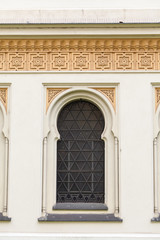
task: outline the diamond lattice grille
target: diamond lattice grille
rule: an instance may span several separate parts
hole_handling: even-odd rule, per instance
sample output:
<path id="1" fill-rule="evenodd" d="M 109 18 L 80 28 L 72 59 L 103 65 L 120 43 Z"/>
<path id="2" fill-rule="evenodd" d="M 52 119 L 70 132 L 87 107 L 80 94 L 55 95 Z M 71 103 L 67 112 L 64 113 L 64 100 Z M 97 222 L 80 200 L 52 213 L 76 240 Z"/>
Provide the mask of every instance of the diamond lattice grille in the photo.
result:
<path id="1" fill-rule="evenodd" d="M 104 143 L 101 139 L 101 135 L 103 131 L 104 127 L 104 119 L 102 114 L 100 110 L 93 104 L 89 102 L 83 100 L 79 100 L 70 103 L 63 108 L 60 113 L 58 119 L 58 128 L 60 135 L 60 139 L 57 144 L 57 202 L 81 202 L 85 203 L 93 202 L 104 203 Z"/>

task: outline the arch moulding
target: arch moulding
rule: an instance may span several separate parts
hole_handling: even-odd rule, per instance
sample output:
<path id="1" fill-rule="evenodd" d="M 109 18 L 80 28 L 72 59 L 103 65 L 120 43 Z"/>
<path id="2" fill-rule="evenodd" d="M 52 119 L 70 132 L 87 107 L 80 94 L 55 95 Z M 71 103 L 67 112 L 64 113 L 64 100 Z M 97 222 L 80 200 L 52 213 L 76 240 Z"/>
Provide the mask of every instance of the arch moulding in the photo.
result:
<path id="1" fill-rule="evenodd" d="M 51 113 L 54 117 L 54 121 L 55 121 L 54 125 L 56 126 L 57 117 L 59 112 L 62 107 L 71 101 L 76 100 L 82 98 L 86 100 L 90 101 L 97 105 L 102 111 L 106 121 L 108 125 L 106 129 L 106 125 L 103 133 L 107 132 L 107 129 L 111 129 L 115 137 L 118 137 L 118 135 L 116 127 L 117 116 L 116 111 L 116 88 L 114 87 L 106 88 L 78 87 L 73 87 L 69 88 L 47 88 L 46 91 L 46 105 L 45 124 L 44 137 L 47 137 L 51 127 L 50 122 Z M 106 118 L 110 118 L 111 119 L 106 119 Z"/>

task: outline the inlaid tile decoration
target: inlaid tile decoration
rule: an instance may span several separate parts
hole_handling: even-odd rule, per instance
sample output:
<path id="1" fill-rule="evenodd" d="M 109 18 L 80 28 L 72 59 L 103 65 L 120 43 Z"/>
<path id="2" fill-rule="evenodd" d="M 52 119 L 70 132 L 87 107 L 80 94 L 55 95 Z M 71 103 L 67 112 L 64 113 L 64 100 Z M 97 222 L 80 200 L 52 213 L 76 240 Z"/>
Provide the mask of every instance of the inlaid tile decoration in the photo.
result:
<path id="1" fill-rule="evenodd" d="M 3 71 L 111 71 L 116 70 L 120 71 L 139 70 L 160 70 L 160 39 L 40 39 L 36 40 L 32 39 L 12 39 L 8 40 L 0 39 L 0 70 Z"/>

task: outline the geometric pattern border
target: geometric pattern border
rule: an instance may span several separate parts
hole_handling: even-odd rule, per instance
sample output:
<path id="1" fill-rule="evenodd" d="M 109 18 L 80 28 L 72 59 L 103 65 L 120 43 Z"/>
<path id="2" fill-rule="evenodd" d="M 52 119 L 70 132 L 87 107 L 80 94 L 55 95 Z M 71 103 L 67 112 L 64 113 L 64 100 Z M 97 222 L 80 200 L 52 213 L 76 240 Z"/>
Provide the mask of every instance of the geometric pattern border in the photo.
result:
<path id="1" fill-rule="evenodd" d="M 160 39 L 0 39 L 0 71 L 111 71 L 118 70 L 116 71 L 142 70 L 146 71 L 151 70 L 160 70 Z"/>

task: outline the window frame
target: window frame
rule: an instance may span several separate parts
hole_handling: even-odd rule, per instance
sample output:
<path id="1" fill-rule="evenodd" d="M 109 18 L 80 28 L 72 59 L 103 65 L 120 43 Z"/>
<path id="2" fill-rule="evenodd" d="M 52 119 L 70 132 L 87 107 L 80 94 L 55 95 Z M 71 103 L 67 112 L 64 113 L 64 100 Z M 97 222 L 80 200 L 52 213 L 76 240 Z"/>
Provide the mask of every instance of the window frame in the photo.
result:
<path id="1" fill-rule="evenodd" d="M 55 95 L 48 107 L 47 101 L 47 89 L 55 88 L 60 89 L 62 86 L 57 84 L 44 84 L 45 103 L 44 114 L 44 127 L 43 150 L 43 162 L 42 197 L 42 215 L 39 219 L 39 221 L 71 221 L 74 219 L 74 221 L 123 221 L 119 216 L 120 213 L 119 208 L 119 147 L 117 122 L 118 118 L 117 109 L 115 110 L 113 105 L 109 99 L 101 92 L 97 90 L 101 88 L 108 89 L 114 89 L 117 96 L 117 92 L 118 84 L 106 85 L 108 84 L 102 84 L 98 85 L 94 83 L 90 84 L 76 85 L 73 83 L 67 83 L 63 85 L 63 91 Z M 88 211 L 84 211 L 76 208 L 76 211 L 70 211 L 70 209 L 65 209 L 65 213 L 61 214 L 60 209 L 51 208 L 56 204 L 56 167 L 56 155 L 57 151 L 56 147 L 57 141 L 60 137 L 57 128 L 57 117 L 61 109 L 68 103 L 79 99 L 83 99 L 87 101 L 92 102 L 101 110 L 105 120 L 105 127 L 101 137 L 105 143 L 105 166 L 105 187 L 105 203 L 110 209 L 92 209 Z M 90 214 L 96 215 L 96 218 L 90 219 Z M 112 170 L 112 177 L 106 174 L 110 174 L 108 169 Z M 111 159 L 108 156 L 108 151 L 113 152 L 110 153 Z M 51 186 L 54 189 L 52 194 Z M 52 178 L 47 177 L 51 174 Z M 51 173 L 54 168 L 54 174 Z M 74 214 L 73 218 L 69 216 Z M 50 143 L 54 140 L 54 144 Z M 50 166 L 49 162 L 53 162 Z"/>
<path id="2" fill-rule="evenodd" d="M 77 104 L 76 107 L 76 111 L 81 110 L 78 108 L 81 103 L 86 106 L 88 105 L 90 111 L 94 107 L 97 112 L 98 109 L 98 115 L 102 118 L 101 122 L 103 122 L 103 127 L 100 133 L 99 138 L 97 138 L 97 141 L 100 141 L 101 146 L 103 150 L 102 149 L 103 155 L 103 167 L 101 170 L 101 172 L 103 176 L 103 196 L 104 198 L 105 180 L 105 168 L 104 164 L 105 164 L 104 140 L 101 139 L 101 136 L 103 133 L 105 123 L 104 121 L 104 117 L 100 109 L 94 104 L 90 102 L 85 100 L 79 99 L 80 100 L 73 101 L 66 104 L 60 111 L 58 115 L 57 122 L 57 128 L 60 134 L 60 138 L 59 141 L 61 141 L 61 128 L 64 123 L 65 119 L 62 121 L 60 117 L 62 117 L 64 113 L 62 112 L 67 110 L 66 108 L 70 107 L 71 108 Z M 106 210 L 108 209 L 106 205 L 101 201 L 99 202 L 95 200 L 93 201 L 87 201 L 82 200 L 78 201 L 76 200 L 74 203 L 73 199 L 67 202 L 67 199 L 62 200 L 61 198 L 61 201 L 57 201 L 55 205 L 54 205 L 52 209 L 59 209 L 82 210 L 96 210 L 101 209 Z M 69 141 L 71 141 L 77 144 L 79 140 L 79 137 L 78 139 L 73 136 L 74 132 L 72 132 L 73 139 Z M 72 154 L 74 154 L 74 150 L 73 153 L 72 150 L 70 152 L 67 148 L 67 156 L 72 152 Z M 94 132 L 97 129 L 92 129 L 92 128 L 89 124 L 90 128 L 90 131 Z M 93 171 L 93 175 L 98 174 L 94 172 L 96 171 L 96 170 L 94 166 Z M 76 177 L 80 172 L 76 167 L 76 173 L 77 171 Z M 58 141 L 57 143 L 57 159 L 58 157 Z M 74 119 L 74 123 L 78 124 L 77 123 L 77 120 L 80 120 L 78 119 Z M 75 159 L 71 159 L 73 165 L 75 161 Z M 68 132 L 69 131 L 73 129 L 67 127 Z M 60 121 L 62 125 L 58 126 L 59 125 L 58 121 Z M 95 192 L 95 188 L 92 193 L 94 196 Z M 88 139 L 90 142 L 94 140 L 90 139 L 92 138 Z M 57 166 L 57 176 L 58 174 L 58 164 Z M 77 127 L 82 123 L 80 122 L 79 122 Z M 58 194 L 58 190 L 57 188 L 56 195 Z M 83 134 L 83 142 L 85 139 Z M 83 190 L 82 193 L 82 197 L 84 193 L 84 191 Z M 72 116 L 74 116 L 74 112 L 73 111 Z M 74 195 L 72 191 L 71 196 Z M 77 192 L 76 194 L 80 194 L 80 190 L 79 193 Z M 84 110 L 82 114 L 85 114 Z M 84 134 L 84 129 L 82 129 L 82 130 Z M 64 164 L 63 161 L 60 163 Z M 78 160 L 77 164 L 77 166 L 79 162 Z M 91 150 L 94 152 L 94 149 Z M 80 127 L 78 130 L 80 131 Z M 90 162 L 92 162 L 91 159 Z M 87 172 L 90 173 L 90 172 L 91 171 Z M 66 132 L 66 127 L 65 130 Z M 62 131 L 64 130 L 63 128 Z M 63 139 L 66 140 L 68 139 Z M 87 151 L 88 153 L 88 148 Z M 58 182 L 57 185 L 58 187 Z M 68 187 L 68 182 L 67 185 Z M 67 192 L 69 191 L 68 189 Z"/>
<path id="3" fill-rule="evenodd" d="M 153 218 L 150 220 L 153 222 L 160 222 L 160 174 L 159 176 L 160 170 L 160 97 L 160 84 L 154 83 L 152 83 L 153 97 Z"/>
<path id="4" fill-rule="evenodd" d="M 12 220 L 10 219 L 12 218 L 8 217 L 8 173 L 9 153 L 9 115 L 10 109 L 9 111 L 10 106 L 9 102 L 10 90 L 10 83 L 4 83 L 6 84 L 1 83 L 0 86 L 0 107 L 2 115 L 3 121 L 3 125 L 1 131 L 1 136 L 3 136 L 3 141 L 0 142 L 1 146 L 1 150 L 3 147 L 3 156 L 1 159 L 1 166 L 3 166 L 3 169 L 1 169 L 1 174 L 3 179 L 1 185 L 2 183 L 3 187 L 1 186 L 2 191 L 1 196 L 2 197 L 0 207 L 2 209 L 0 212 L 0 221 L 6 221 L 8 222 Z"/>

